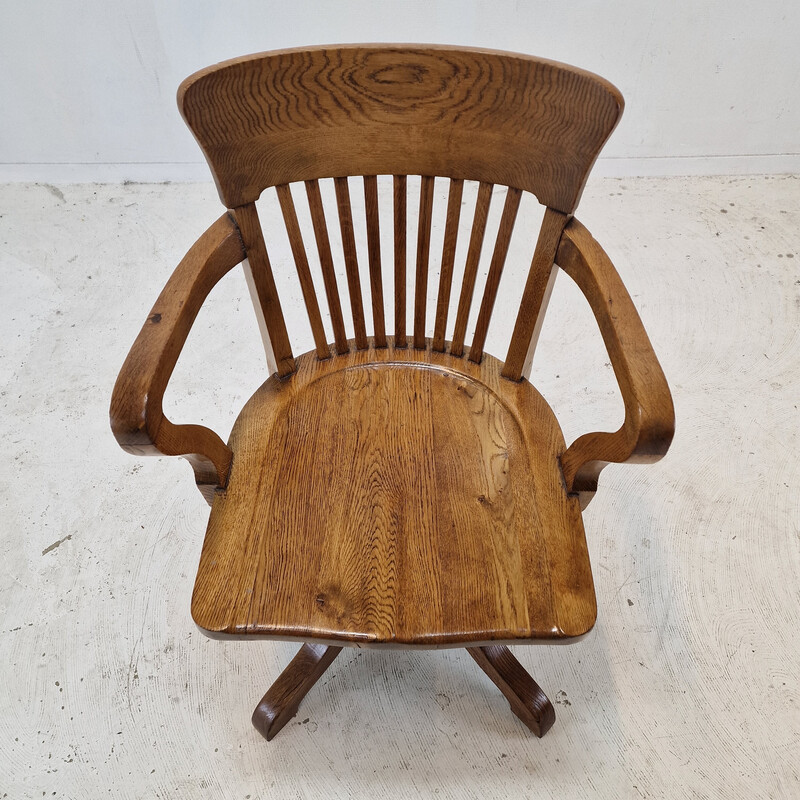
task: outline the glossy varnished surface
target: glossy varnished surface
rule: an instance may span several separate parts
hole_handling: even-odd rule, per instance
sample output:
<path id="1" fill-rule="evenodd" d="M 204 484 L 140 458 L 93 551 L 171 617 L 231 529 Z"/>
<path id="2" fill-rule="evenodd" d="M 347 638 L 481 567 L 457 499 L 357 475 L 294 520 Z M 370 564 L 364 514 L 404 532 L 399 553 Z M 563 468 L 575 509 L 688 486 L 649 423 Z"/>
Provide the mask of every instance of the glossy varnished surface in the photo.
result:
<path id="1" fill-rule="evenodd" d="M 467 650 L 474 660 L 500 690 L 509 702 L 511 709 L 524 725 L 540 738 L 544 736 L 554 723 L 556 718 L 555 711 L 551 703 L 541 688 L 513 655 L 507 647 L 494 645 L 486 647 L 468 647 Z"/>
<path id="2" fill-rule="evenodd" d="M 341 647 L 306 643 L 278 677 L 256 707 L 251 718 L 253 726 L 269 741 L 296 715 L 299 706 L 305 696 L 341 652 Z"/>
<path id="3" fill-rule="evenodd" d="M 215 497 L 191 607 L 197 624 L 211 634 L 340 641 L 361 644 L 449 646 L 465 643 L 575 637 L 592 628 L 597 610 L 578 502 L 565 493 L 557 460 L 565 445 L 552 411 L 530 384 L 500 378 L 500 363 L 488 355 L 480 365 L 429 350 L 395 349 L 390 346 L 319 361 L 311 354 L 298 358 L 298 373 L 282 382 L 273 377 L 248 401 L 229 439 L 234 457 L 228 488 Z"/>
<path id="4" fill-rule="evenodd" d="M 525 55 L 477 49 L 422 45 L 349 45 L 277 51 L 248 56 L 210 67 L 185 79 L 178 94 L 181 111 L 209 161 L 224 203 L 231 208 L 256 200 L 264 187 L 313 178 L 368 174 L 420 174 L 472 179 L 504 184 L 535 193 L 542 203 L 568 213 L 575 208 L 590 168 L 621 114 L 623 102 L 618 90 L 600 77 L 573 67 Z"/>

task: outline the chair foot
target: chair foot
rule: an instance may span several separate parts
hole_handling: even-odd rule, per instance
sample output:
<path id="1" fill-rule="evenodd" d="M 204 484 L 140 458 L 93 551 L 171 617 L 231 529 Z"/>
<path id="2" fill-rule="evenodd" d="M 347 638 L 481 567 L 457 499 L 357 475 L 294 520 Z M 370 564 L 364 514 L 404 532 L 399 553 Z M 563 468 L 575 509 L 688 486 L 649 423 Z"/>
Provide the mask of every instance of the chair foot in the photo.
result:
<path id="1" fill-rule="evenodd" d="M 555 721 L 555 710 L 543 691 L 519 662 L 505 646 L 467 647 L 468 652 L 509 701 L 512 712 L 540 739 L 552 726 Z"/>
<path id="2" fill-rule="evenodd" d="M 341 651 L 341 647 L 305 643 L 300 650 L 272 685 L 258 704 L 252 715 L 252 722 L 257 731 L 269 741 L 295 716 L 303 698 L 324 673 Z"/>

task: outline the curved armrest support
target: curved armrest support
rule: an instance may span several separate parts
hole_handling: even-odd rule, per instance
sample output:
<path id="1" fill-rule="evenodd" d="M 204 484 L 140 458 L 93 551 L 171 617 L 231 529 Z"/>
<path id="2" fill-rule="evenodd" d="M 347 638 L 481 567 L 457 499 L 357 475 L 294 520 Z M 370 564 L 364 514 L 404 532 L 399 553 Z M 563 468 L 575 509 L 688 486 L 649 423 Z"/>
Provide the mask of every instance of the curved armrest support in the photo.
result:
<path id="1" fill-rule="evenodd" d="M 619 431 L 589 433 L 577 438 L 560 458 L 567 491 L 579 494 L 583 508 L 596 491 L 599 473 L 609 462 L 653 463 L 666 453 L 673 438 L 675 422 L 672 398 L 665 378 L 634 305 L 610 259 L 584 226 L 573 218 L 565 228 L 555 261 L 575 282 L 587 298 L 599 326 L 624 400 L 625 420 Z"/>
<path id="2" fill-rule="evenodd" d="M 110 410 L 111 427 L 115 437 L 124 450 L 137 455 L 182 455 L 192 464 L 198 486 L 209 502 L 216 487 L 226 485 L 233 454 L 216 433 L 200 425 L 175 425 L 164 416 L 162 408 L 163 395 L 185 341 L 198 312 L 213 286 L 229 271 L 247 256 L 236 223 L 225 213 L 197 241 L 182 260 L 165 286 L 124 362 L 113 391 Z"/>

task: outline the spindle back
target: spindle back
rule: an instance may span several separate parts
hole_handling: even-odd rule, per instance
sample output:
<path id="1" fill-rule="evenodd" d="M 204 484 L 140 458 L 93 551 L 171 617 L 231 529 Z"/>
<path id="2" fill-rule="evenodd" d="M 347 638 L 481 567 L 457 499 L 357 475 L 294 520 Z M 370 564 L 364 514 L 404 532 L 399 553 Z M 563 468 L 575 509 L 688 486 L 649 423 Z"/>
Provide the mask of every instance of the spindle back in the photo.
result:
<path id="1" fill-rule="evenodd" d="M 221 198 L 237 220 L 248 254 L 248 277 L 260 314 L 271 367 L 284 376 L 294 371 L 292 351 L 255 204 L 265 188 L 275 186 L 319 358 L 331 355 L 290 184 L 304 181 L 337 354 L 349 349 L 319 179 L 333 177 L 356 348 L 368 347 L 348 176 L 363 176 L 364 201 L 374 346 L 387 345 L 376 175 L 393 175 L 393 197 L 395 346 L 406 346 L 407 175 L 421 175 L 415 263 L 413 347 L 426 347 L 425 325 L 435 176 L 450 180 L 432 347 L 444 351 L 464 180 L 480 181 L 450 350 L 453 356 L 462 356 L 494 184 L 508 187 L 468 357 L 479 363 L 523 190 L 533 194 L 547 208 L 502 374 L 514 380 L 526 375 L 552 278 L 553 262 L 563 227 L 577 204 L 591 166 L 620 117 L 623 103 L 619 92 L 603 78 L 568 66 L 523 55 L 464 48 L 397 45 L 351 45 L 279 51 L 244 57 L 202 70 L 185 80 L 179 90 L 179 108 L 209 161 Z"/>

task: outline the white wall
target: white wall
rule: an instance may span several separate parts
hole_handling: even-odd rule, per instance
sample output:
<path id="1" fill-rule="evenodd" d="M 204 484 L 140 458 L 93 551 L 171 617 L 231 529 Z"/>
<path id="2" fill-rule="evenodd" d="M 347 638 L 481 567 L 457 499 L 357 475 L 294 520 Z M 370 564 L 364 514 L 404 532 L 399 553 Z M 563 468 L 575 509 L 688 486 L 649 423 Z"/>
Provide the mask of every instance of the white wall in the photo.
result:
<path id="1" fill-rule="evenodd" d="M 508 0 L 345 0 L 341 2 L 238 0 L 191 2 L 147 0 L 30 0 L 22 5 L 4 4 L 0 28 L 0 180 L 158 180 L 208 177 L 199 152 L 177 113 L 174 97 L 179 82 L 192 71 L 216 61 L 254 51 L 306 44 L 354 41 L 436 42 L 483 46 L 526 52 L 568 62 L 598 72 L 620 87 L 628 103 L 623 120 L 604 153 L 599 170 L 609 175 L 800 171 L 800 4 L 795 0 L 572 0 L 568 2 L 512 2 Z"/>

